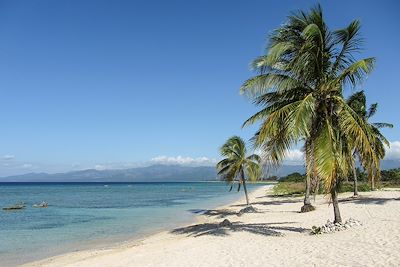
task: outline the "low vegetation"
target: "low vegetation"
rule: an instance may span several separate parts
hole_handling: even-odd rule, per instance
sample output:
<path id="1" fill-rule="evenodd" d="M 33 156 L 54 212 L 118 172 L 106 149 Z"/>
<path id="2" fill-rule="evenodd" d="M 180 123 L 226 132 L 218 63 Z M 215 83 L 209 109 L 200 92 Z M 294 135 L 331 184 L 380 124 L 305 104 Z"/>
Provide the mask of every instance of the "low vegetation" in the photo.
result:
<path id="1" fill-rule="evenodd" d="M 278 183 L 274 186 L 273 191 L 273 196 L 301 196 L 305 194 L 305 185 L 306 175 L 295 172 L 286 176 L 277 179 Z M 381 172 L 381 180 L 378 184 L 378 188 L 400 187 L 400 168 L 395 168 L 397 169 L 383 170 Z M 371 187 L 369 181 L 368 183 L 367 175 L 364 171 L 357 167 L 358 185 L 358 192 L 364 192 L 371 191 Z M 348 180 L 341 182 L 338 192 L 342 193 L 345 192 L 353 192 L 353 177 L 350 176 Z M 323 194 L 323 184 L 319 182 L 318 190 L 317 194 Z M 315 194 L 315 185 L 314 187 L 314 192 Z"/>
<path id="2" fill-rule="evenodd" d="M 273 195 L 278 196 L 302 196 L 305 192 L 305 183 L 299 182 L 280 182 L 274 186 L 273 191 Z"/>

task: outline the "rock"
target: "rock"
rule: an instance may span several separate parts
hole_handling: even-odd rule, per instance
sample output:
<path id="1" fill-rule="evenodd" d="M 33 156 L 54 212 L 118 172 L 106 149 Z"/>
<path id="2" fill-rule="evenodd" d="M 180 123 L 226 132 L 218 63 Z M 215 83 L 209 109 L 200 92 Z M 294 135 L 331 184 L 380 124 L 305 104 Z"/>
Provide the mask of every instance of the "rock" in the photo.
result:
<path id="1" fill-rule="evenodd" d="M 243 215 L 245 213 L 255 213 L 258 211 L 254 208 L 255 207 L 249 206 L 247 207 L 246 207 L 240 210 L 237 214 L 239 216 Z"/>
<path id="2" fill-rule="evenodd" d="M 362 224 L 361 222 L 356 220 L 352 218 L 350 218 L 346 221 L 341 223 L 334 223 L 329 220 L 328 220 L 326 224 L 320 227 L 313 226 L 311 230 L 311 234 L 315 234 L 332 233 L 337 231 L 341 231 L 349 229 L 356 226 L 361 226 Z"/>
<path id="3" fill-rule="evenodd" d="M 228 219 L 224 219 L 220 224 L 219 222 L 219 227 L 231 227 L 232 225 L 232 224 Z"/>
<path id="4" fill-rule="evenodd" d="M 315 209 L 315 207 L 310 204 L 306 204 L 308 205 L 305 205 L 301 207 L 301 211 L 299 212 L 304 213 L 312 211 L 316 210 Z"/>

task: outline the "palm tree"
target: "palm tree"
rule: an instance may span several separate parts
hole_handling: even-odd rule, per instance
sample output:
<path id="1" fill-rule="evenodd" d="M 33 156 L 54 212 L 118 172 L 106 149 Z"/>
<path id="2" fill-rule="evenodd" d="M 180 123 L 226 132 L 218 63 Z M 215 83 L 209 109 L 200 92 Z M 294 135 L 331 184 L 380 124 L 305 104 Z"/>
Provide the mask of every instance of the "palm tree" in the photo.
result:
<path id="1" fill-rule="evenodd" d="M 324 182 L 326 192 L 330 194 L 334 209 L 335 222 L 341 222 L 337 193 L 341 180 L 347 176 L 351 167 L 352 149 L 356 148 L 362 161 L 367 162 L 377 170 L 379 170 L 378 158 L 373 147 L 376 137 L 365 122 L 346 102 L 343 96 L 344 88 L 357 86 L 373 69 L 375 58 L 367 58 L 356 61 L 353 54 L 360 50 L 361 41 L 359 37 L 360 22 L 356 20 L 350 23 L 346 28 L 331 32 L 324 21 L 322 9 L 319 5 L 308 13 L 300 11 L 289 16 L 287 22 L 272 33 L 266 54 L 253 61 L 253 67 L 259 74 L 246 81 L 241 88 L 241 92 L 246 94 L 262 109 L 245 122 L 244 126 L 261 121 L 261 126 L 255 137 L 255 145 L 260 147 L 266 160 L 275 166 L 280 164 L 290 148 L 301 140 L 305 140 L 304 145 L 308 186 L 310 179 L 321 178 Z"/>
<path id="2" fill-rule="evenodd" d="M 242 185 L 245 193 L 247 206 L 249 203 L 248 194 L 246 184 L 246 177 L 250 180 L 255 180 L 259 178 L 261 170 L 260 165 L 261 160 L 259 156 L 255 154 L 249 156 L 245 156 L 247 152 L 245 142 L 241 138 L 237 136 L 233 136 L 227 140 L 225 144 L 220 148 L 220 152 L 224 159 L 217 163 L 216 167 L 218 171 L 218 175 L 224 180 L 231 183 L 231 189 L 235 181 L 238 181 L 238 191 L 240 190 L 240 186 Z"/>
<path id="3" fill-rule="evenodd" d="M 378 104 L 376 103 L 371 104 L 368 110 L 366 108 L 366 97 L 364 91 L 360 91 L 351 95 L 347 101 L 349 105 L 354 111 L 358 113 L 370 127 L 377 137 L 375 147 L 380 159 L 383 159 L 385 154 L 384 145 L 390 148 L 390 143 L 382 134 L 379 129 L 384 128 L 393 128 L 393 124 L 387 123 L 370 123 L 369 120 L 377 112 Z M 353 163 L 354 189 L 354 197 L 358 197 L 358 187 L 357 180 L 356 161 L 354 158 Z M 371 189 L 374 190 L 375 188 L 375 176 L 372 171 L 368 171 L 368 176 L 370 179 L 371 185 Z M 358 152 L 354 150 L 353 154 L 355 159 Z M 378 174 L 376 178 L 379 178 L 379 174 Z"/>

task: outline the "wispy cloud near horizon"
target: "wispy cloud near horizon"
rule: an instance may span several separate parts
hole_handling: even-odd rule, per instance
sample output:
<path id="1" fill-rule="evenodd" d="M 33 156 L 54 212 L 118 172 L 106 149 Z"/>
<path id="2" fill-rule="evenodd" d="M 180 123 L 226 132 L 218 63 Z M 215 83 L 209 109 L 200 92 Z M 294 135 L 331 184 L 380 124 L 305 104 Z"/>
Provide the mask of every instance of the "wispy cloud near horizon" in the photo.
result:
<path id="1" fill-rule="evenodd" d="M 284 161 L 284 164 L 293 165 L 300 165 L 304 164 L 304 152 L 299 149 L 293 149 L 289 150 L 286 157 Z M 386 152 L 386 154 L 384 160 L 400 160 L 400 141 L 390 141 L 390 147 L 385 146 Z"/>
<path id="2" fill-rule="evenodd" d="M 304 153 L 299 149 L 292 149 L 290 150 L 289 150 L 284 161 L 284 164 L 291 165 L 303 165 L 304 163 Z"/>
<path id="3" fill-rule="evenodd" d="M 179 156 L 164 156 L 166 155 L 157 156 L 145 161 L 108 162 L 93 162 L 89 163 L 79 162 L 72 164 L 46 164 L 41 162 L 29 161 L 23 161 L 17 160 L 15 156 L 11 154 L 6 154 L 0 157 L 0 177 L 22 174 L 29 172 L 44 172 L 51 173 L 75 171 L 90 169 L 103 170 L 124 169 L 140 167 L 144 167 L 156 164 L 171 165 L 200 166 L 214 166 L 220 159 L 203 156 L 199 157 L 194 157 L 178 155 Z M 304 165 L 304 152 L 300 149 L 293 149 L 289 150 L 285 159 L 282 165 Z M 386 148 L 386 155 L 384 160 L 390 160 L 399 161 L 400 166 L 400 141 L 390 141 L 390 148 Z"/>
<path id="4" fill-rule="evenodd" d="M 386 154 L 384 159 L 389 160 L 400 160 L 400 141 L 393 141 L 391 142 L 390 143 L 390 148 L 386 147 Z"/>
<path id="5" fill-rule="evenodd" d="M 5 155 L 1 158 L 4 160 L 11 160 L 15 159 L 15 156 L 13 155 Z"/>
<path id="6" fill-rule="evenodd" d="M 218 160 L 202 156 L 204 157 L 196 157 L 198 158 L 179 156 L 158 156 L 153 158 L 149 161 L 152 163 L 160 164 L 173 165 L 177 164 L 180 165 L 203 165 L 207 166 L 216 164 Z"/>

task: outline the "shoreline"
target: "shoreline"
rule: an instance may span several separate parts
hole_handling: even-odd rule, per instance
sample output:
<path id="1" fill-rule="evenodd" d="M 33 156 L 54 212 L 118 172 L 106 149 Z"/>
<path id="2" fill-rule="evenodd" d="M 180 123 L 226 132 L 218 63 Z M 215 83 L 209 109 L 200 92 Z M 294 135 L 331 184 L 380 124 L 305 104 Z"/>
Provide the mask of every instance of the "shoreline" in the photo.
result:
<path id="1" fill-rule="evenodd" d="M 46 256 L 40 259 L 29 261 L 16 266 L 42 266 L 46 261 L 52 262 L 58 258 L 65 257 L 77 254 L 86 253 L 92 254 L 93 253 L 98 254 L 109 251 L 138 246 L 145 240 L 160 235 L 169 233 L 174 229 L 192 224 L 203 223 L 205 222 L 203 214 L 201 214 L 208 210 L 204 210 L 202 213 L 194 214 L 191 218 L 184 222 L 175 224 L 171 226 L 156 230 L 152 230 L 138 234 L 133 234 L 127 238 L 117 238 L 110 236 L 110 238 L 89 241 L 84 244 L 80 244 L 77 249 L 66 249 L 69 250 L 59 253 L 56 252 L 52 255 Z M 218 205 L 211 208 L 214 210 L 228 207 L 231 205 L 241 202 L 245 202 L 245 197 L 243 192 L 241 191 L 239 196 L 234 200 L 223 205 Z M 253 195 L 258 190 L 265 188 L 270 188 L 274 185 L 268 182 L 264 182 L 262 183 L 253 183 L 259 185 L 259 188 L 255 188 L 249 192 L 249 196 Z M 67 246 L 73 248 L 73 243 Z"/>
<path id="2" fill-rule="evenodd" d="M 212 214 L 195 216 L 195 222 L 169 231 L 164 231 L 133 241 L 106 249 L 92 249 L 68 253 L 22 265 L 26 267 L 48 267 L 141 266 L 265 266 L 266 262 L 270 266 L 324 266 L 329 265 L 338 266 L 397 266 L 400 261 L 400 256 L 397 252 L 400 248 L 400 191 L 393 190 L 362 192 L 359 199 L 351 199 L 351 193 L 340 194 L 340 206 L 343 219 L 353 218 L 362 221 L 362 226 L 339 232 L 314 236 L 308 234 L 313 225 L 320 226 L 333 217 L 332 206 L 327 204 L 328 199 L 319 194 L 314 204 L 317 208 L 314 212 L 298 213 L 302 203 L 302 197 L 274 197 L 266 196 L 266 190 L 272 186 L 262 186 L 249 193 L 252 206 L 257 209 L 257 213 L 247 213 L 239 217 L 236 212 L 244 207 L 244 196 L 230 204 L 215 208 Z M 221 227 L 217 226 L 225 219 L 229 219 L 233 224 L 229 227 Z"/>

